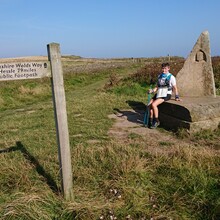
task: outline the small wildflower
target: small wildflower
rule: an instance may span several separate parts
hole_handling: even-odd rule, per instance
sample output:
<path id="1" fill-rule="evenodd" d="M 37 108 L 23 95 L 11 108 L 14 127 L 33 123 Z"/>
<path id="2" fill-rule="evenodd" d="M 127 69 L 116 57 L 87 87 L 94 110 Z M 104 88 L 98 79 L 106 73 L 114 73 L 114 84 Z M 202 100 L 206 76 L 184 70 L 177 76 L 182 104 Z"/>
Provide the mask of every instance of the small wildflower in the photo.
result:
<path id="1" fill-rule="evenodd" d="M 118 193 L 117 189 L 113 189 L 115 195 Z"/>
<path id="2" fill-rule="evenodd" d="M 113 215 L 113 211 L 111 210 L 109 210 L 109 214 L 112 215 Z"/>
<path id="3" fill-rule="evenodd" d="M 112 215 L 110 215 L 110 220 L 116 220 L 118 218 L 116 216 Z"/>

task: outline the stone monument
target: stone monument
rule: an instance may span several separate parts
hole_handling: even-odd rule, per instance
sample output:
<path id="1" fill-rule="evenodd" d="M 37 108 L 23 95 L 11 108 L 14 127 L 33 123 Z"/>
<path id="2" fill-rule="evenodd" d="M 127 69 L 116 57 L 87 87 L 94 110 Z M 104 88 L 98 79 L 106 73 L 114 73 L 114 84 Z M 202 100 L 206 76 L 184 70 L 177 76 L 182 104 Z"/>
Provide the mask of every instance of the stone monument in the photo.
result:
<path id="1" fill-rule="evenodd" d="M 209 34 L 207 30 L 201 34 L 193 48 L 190 54 L 186 60 L 182 69 L 178 73 L 176 77 L 178 90 L 182 101 L 178 102 L 171 100 L 166 102 L 159 106 L 159 116 L 162 126 L 175 130 L 179 128 L 185 128 L 189 130 L 189 132 L 196 132 L 202 129 L 211 129 L 213 130 L 220 126 L 220 96 L 216 96 L 215 84 L 211 60 Z M 171 71 L 172 73 L 172 66 Z"/>
<path id="2" fill-rule="evenodd" d="M 178 85 L 179 94 L 182 96 L 196 97 L 209 96 L 216 96 L 214 78 L 210 52 L 210 44 L 209 35 L 208 31 L 204 31 L 199 37 L 190 54 L 186 60 L 183 67 L 179 72 L 176 77 Z"/>

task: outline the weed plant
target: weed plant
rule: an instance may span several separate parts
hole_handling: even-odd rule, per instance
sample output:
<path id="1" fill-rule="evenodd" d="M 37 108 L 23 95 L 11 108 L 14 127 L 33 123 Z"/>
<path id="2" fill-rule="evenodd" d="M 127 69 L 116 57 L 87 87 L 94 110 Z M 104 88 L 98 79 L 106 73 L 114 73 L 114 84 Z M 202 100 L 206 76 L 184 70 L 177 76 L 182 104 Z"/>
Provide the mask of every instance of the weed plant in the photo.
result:
<path id="1" fill-rule="evenodd" d="M 142 62 L 135 63 L 131 58 L 119 67 L 111 69 L 106 68 L 93 71 L 74 71 L 75 65 L 74 61 L 65 64 L 67 68 L 64 75 L 73 173 L 73 185 L 74 197 L 73 201 L 64 201 L 60 189 L 60 179 L 54 117 L 50 84 L 49 79 L 30 81 L 3 82 L 0 86 L 0 122 L 1 126 L 0 135 L 0 164 L 1 168 L 0 179 L 0 219 L 42 220 L 97 219 L 158 219 L 220 219 L 219 150 L 208 146 L 210 142 L 204 142 L 208 139 L 214 143 L 219 143 L 219 130 L 209 134 L 201 133 L 194 136 L 194 145 L 183 148 L 179 142 L 174 146 L 160 142 L 158 148 L 165 148 L 170 153 L 154 153 L 148 149 L 148 144 L 139 135 L 131 134 L 124 143 L 108 137 L 108 131 L 114 122 L 107 116 L 113 113 L 115 108 L 121 109 L 130 107 L 126 100 L 137 100 L 141 101 L 146 99 L 145 88 L 149 87 L 131 78 L 144 67 Z M 147 63 L 153 60 L 143 60 Z"/>
<path id="2" fill-rule="evenodd" d="M 220 57 L 218 56 L 214 57 L 212 57 L 212 62 L 214 75 L 216 90 L 217 95 L 220 95 Z"/>

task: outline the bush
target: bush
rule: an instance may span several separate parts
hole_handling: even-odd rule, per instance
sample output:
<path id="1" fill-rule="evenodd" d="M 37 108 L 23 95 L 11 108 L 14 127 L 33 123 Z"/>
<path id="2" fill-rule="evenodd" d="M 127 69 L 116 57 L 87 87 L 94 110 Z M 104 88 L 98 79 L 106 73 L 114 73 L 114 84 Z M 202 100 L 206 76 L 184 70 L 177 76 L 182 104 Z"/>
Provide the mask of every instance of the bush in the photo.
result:
<path id="1" fill-rule="evenodd" d="M 156 62 L 148 62 L 143 68 L 139 70 L 134 74 L 130 77 L 134 80 L 133 81 L 143 84 L 145 83 L 149 85 L 151 84 L 155 84 L 157 80 L 158 75 L 161 71 L 161 61 L 160 63 Z M 169 61 L 171 69 L 170 72 L 175 76 L 176 76 L 183 66 L 185 60 L 183 59 L 185 58 L 178 58 L 173 61 Z"/>

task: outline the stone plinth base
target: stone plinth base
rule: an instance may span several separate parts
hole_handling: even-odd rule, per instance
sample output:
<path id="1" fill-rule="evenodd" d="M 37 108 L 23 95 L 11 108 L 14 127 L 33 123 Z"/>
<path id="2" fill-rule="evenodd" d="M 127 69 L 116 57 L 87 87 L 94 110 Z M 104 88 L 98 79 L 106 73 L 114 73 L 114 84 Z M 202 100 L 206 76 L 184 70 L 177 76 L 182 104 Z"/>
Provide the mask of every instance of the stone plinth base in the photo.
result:
<path id="1" fill-rule="evenodd" d="M 160 105 L 159 108 L 159 116 L 161 123 L 161 125 L 167 128 L 174 130 L 181 128 L 185 128 L 192 132 L 196 132 L 202 129 L 210 129 L 215 130 L 220 124 L 220 96 L 215 97 L 217 98 L 211 97 L 182 97 L 182 101 L 178 102 L 174 100 L 171 100 Z"/>

